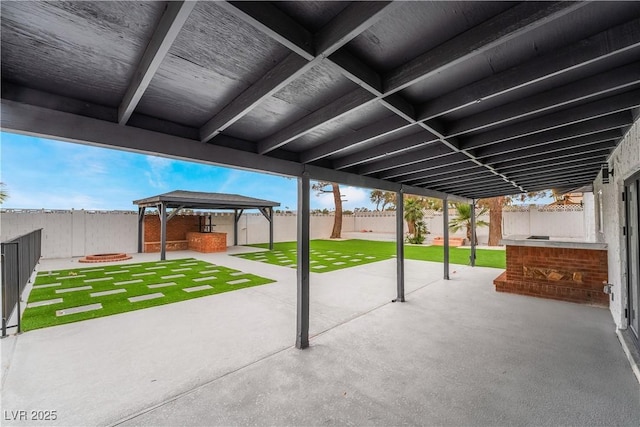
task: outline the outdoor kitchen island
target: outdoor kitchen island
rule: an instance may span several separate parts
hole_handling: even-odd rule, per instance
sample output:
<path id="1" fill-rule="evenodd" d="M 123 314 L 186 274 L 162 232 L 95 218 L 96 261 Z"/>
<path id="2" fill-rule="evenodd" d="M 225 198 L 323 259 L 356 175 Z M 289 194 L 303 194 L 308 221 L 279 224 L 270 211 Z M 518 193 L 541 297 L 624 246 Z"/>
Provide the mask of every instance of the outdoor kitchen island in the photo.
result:
<path id="1" fill-rule="evenodd" d="M 609 296 L 602 291 L 608 279 L 607 245 L 602 243 L 550 240 L 545 236 L 511 236 L 501 241 L 506 247 L 506 271 L 493 281 L 496 291 L 526 295 L 609 307 Z"/>

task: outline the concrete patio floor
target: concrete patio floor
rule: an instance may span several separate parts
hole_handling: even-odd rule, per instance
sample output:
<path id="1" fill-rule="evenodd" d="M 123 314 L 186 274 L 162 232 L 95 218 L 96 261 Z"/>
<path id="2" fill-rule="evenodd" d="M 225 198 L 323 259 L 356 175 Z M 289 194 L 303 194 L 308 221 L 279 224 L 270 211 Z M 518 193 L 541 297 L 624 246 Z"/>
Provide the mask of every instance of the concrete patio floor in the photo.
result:
<path id="1" fill-rule="evenodd" d="M 194 257 L 278 280 L 271 284 L 118 315 L 28 332 L 2 340 L 2 425 L 302 425 L 337 424 L 376 425 L 614 425 L 637 426 L 640 419 L 640 389 L 616 336 L 609 310 L 495 292 L 491 283 L 501 270 L 451 265 L 451 281 L 442 280 L 442 264 L 406 260 L 407 303 L 389 303 L 395 295 L 395 259 L 311 276 L 311 348 L 301 351 L 292 347 L 295 337 L 295 270 L 218 254 L 187 252 L 168 252 L 168 258 Z M 57 410 L 56 422 L 11 421 L 6 414 L 19 410 Z M 78 267 L 69 260 L 42 260 L 40 270 Z M 157 254 L 141 254 L 131 261 L 157 260 Z"/>

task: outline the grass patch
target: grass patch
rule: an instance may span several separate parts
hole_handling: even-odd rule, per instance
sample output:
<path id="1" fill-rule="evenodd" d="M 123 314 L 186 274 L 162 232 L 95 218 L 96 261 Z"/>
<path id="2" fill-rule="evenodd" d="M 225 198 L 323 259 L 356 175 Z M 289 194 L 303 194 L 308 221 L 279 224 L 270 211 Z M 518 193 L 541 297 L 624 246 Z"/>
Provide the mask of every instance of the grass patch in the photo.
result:
<path id="1" fill-rule="evenodd" d="M 310 241 L 311 255 L 311 272 L 323 272 L 336 270 L 392 258 L 396 253 L 396 242 L 373 241 L 353 239 L 340 241 L 322 240 L 314 240 Z M 296 242 L 274 243 L 274 251 L 249 253 L 234 255 L 242 258 L 295 268 L 297 260 L 296 247 Z M 440 246 L 421 246 L 405 245 L 405 259 L 438 262 L 444 262 L 444 248 Z M 500 250 L 476 249 L 476 265 L 482 267 L 505 268 L 505 252 Z M 450 248 L 450 264 L 469 265 L 470 248 Z M 248 245 L 254 247 L 268 249 L 268 244 Z M 344 264 L 336 264 L 336 262 L 344 262 Z"/>
<path id="2" fill-rule="evenodd" d="M 38 273 L 23 316 L 22 325 L 25 331 L 73 322 L 162 305 L 274 282 L 273 280 L 191 258 L 186 259 L 105 266 L 95 264 L 80 268 Z M 70 312 L 83 309 L 88 311 L 68 314 Z M 154 295 L 154 299 L 144 299 Z"/>

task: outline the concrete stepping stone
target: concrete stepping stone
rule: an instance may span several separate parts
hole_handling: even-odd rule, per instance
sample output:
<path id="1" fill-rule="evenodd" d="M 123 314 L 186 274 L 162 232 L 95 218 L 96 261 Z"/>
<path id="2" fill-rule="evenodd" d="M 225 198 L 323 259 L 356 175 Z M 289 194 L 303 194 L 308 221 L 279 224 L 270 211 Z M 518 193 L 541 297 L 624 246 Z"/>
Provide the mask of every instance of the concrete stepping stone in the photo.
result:
<path id="1" fill-rule="evenodd" d="M 60 289 L 56 290 L 55 293 L 64 293 L 80 291 L 93 289 L 92 288 L 92 286 L 83 286 L 81 287 L 76 287 L 72 288 Z"/>
<path id="2" fill-rule="evenodd" d="M 327 256 L 328 255 L 322 254 L 320 254 L 316 256 L 323 258 Z"/>
<path id="3" fill-rule="evenodd" d="M 364 256 L 364 254 L 362 253 L 357 253 L 354 255 L 359 256 Z"/>
<path id="4" fill-rule="evenodd" d="M 134 297 L 127 298 L 131 302 L 136 302 L 160 298 L 164 297 L 164 294 L 160 293 L 156 293 L 152 294 L 148 294 Z"/>
<path id="5" fill-rule="evenodd" d="M 40 285 L 34 285 L 33 287 L 34 289 L 47 288 L 61 286 L 61 283 L 59 282 L 57 283 L 46 284 Z"/>
<path id="6" fill-rule="evenodd" d="M 127 265 L 127 268 L 138 268 L 143 266 L 140 264 L 136 265 Z"/>
<path id="7" fill-rule="evenodd" d="M 174 282 L 166 282 L 168 283 L 163 283 L 148 285 L 149 290 L 150 289 L 153 289 L 171 286 L 175 286 L 177 284 Z"/>
<path id="8" fill-rule="evenodd" d="M 277 262 L 282 263 L 288 263 L 291 261 L 288 259 L 281 259 Z"/>
<path id="9" fill-rule="evenodd" d="M 359 262 L 363 260 L 357 258 L 353 258 L 349 260 L 352 262 Z"/>
<path id="10" fill-rule="evenodd" d="M 189 263 L 179 264 L 180 267 L 195 266 L 199 264 L 196 262 L 192 262 L 194 263 Z"/>
<path id="11" fill-rule="evenodd" d="M 318 261 L 312 260 L 311 259 L 310 264 L 318 263 Z"/>
<path id="12" fill-rule="evenodd" d="M 163 262 L 158 262 L 155 264 L 160 265 L 171 264 L 177 262 L 175 261 L 161 261 Z"/>
<path id="13" fill-rule="evenodd" d="M 54 276 L 59 275 L 59 272 L 48 272 L 46 273 L 39 273 L 39 275 L 46 276 Z"/>
<path id="14" fill-rule="evenodd" d="M 86 283 L 96 282 L 107 281 L 113 280 L 113 277 L 106 277 L 102 278 L 86 279 L 83 281 Z"/>
<path id="15" fill-rule="evenodd" d="M 366 256 L 365 259 L 375 259 L 375 257 L 371 256 Z"/>
<path id="16" fill-rule="evenodd" d="M 324 260 L 328 261 L 332 261 L 336 259 L 337 258 L 327 258 Z"/>
<path id="17" fill-rule="evenodd" d="M 130 271 L 128 270 L 119 270 L 115 271 L 105 272 L 105 274 L 118 274 L 127 273 Z"/>
<path id="18" fill-rule="evenodd" d="M 183 274 L 177 274 L 173 275 L 161 276 L 162 279 L 169 279 L 185 277 L 185 275 Z"/>
<path id="19" fill-rule="evenodd" d="M 347 263 L 343 262 L 337 262 L 333 263 L 333 265 L 344 265 Z"/>
<path id="20" fill-rule="evenodd" d="M 349 255 L 342 255 L 341 258 L 351 258 L 351 256 Z"/>
<path id="21" fill-rule="evenodd" d="M 147 272 L 145 273 L 138 273 L 132 274 L 133 277 L 144 276 L 150 275 L 154 275 L 157 273 L 153 272 Z"/>
<path id="22" fill-rule="evenodd" d="M 92 269 L 84 270 L 80 270 L 80 273 L 88 273 L 93 272 L 102 271 L 105 269 L 103 268 L 94 268 Z"/>
<path id="23" fill-rule="evenodd" d="M 248 279 L 241 279 L 237 280 L 226 282 L 231 285 L 235 285 L 243 283 L 250 282 L 250 280 Z"/>
<path id="24" fill-rule="evenodd" d="M 217 270 L 210 270 L 200 271 L 199 274 L 205 274 L 218 273 L 221 271 L 216 269 Z"/>
<path id="25" fill-rule="evenodd" d="M 317 266 L 313 266 L 312 268 L 317 269 L 324 269 L 328 267 L 324 265 L 315 265 Z"/>
<path id="26" fill-rule="evenodd" d="M 67 279 L 80 278 L 86 277 L 86 275 L 73 275 L 69 276 L 63 276 L 56 278 L 59 280 Z"/>
<path id="27" fill-rule="evenodd" d="M 151 270 L 162 269 L 166 268 L 166 266 L 157 266 L 153 267 L 149 267 L 145 268 L 147 270 Z"/>
<path id="28" fill-rule="evenodd" d="M 190 271 L 191 271 L 191 268 L 187 267 L 187 268 L 174 269 L 170 270 L 173 272 Z"/>
<path id="29" fill-rule="evenodd" d="M 126 289 L 124 289 L 120 288 L 120 289 L 109 290 L 105 291 L 90 293 L 90 296 L 93 297 L 105 296 L 108 295 L 122 293 L 126 292 Z"/>
<path id="30" fill-rule="evenodd" d="M 238 272 L 233 272 L 228 275 L 235 276 L 246 275 L 244 274 L 247 274 L 241 271 L 236 271 Z"/>
<path id="31" fill-rule="evenodd" d="M 136 280 L 132 280 L 117 282 L 115 282 L 114 285 L 118 286 L 123 285 L 127 285 L 129 284 L 140 283 L 144 281 L 141 279 L 134 279 Z"/>
<path id="32" fill-rule="evenodd" d="M 29 303 L 27 304 L 27 308 L 31 308 L 36 307 L 51 305 L 60 303 L 64 302 L 62 298 L 56 298 L 58 299 L 54 299 L 41 301 Z"/>
<path id="33" fill-rule="evenodd" d="M 69 315 L 73 314 L 102 309 L 102 304 L 98 303 L 97 304 L 93 304 L 82 306 L 64 309 L 56 311 L 56 316 L 60 317 L 61 316 Z"/>
<path id="34" fill-rule="evenodd" d="M 211 280 L 217 280 L 217 277 L 215 276 L 209 276 L 205 277 L 197 278 L 193 279 L 194 282 L 197 282 Z"/>
<path id="35" fill-rule="evenodd" d="M 194 292 L 205 290 L 212 289 L 212 286 L 208 285 L 203 285 L 199 286 L 186 288 L 183 288 L 182 290 L 189 293 Z"/>

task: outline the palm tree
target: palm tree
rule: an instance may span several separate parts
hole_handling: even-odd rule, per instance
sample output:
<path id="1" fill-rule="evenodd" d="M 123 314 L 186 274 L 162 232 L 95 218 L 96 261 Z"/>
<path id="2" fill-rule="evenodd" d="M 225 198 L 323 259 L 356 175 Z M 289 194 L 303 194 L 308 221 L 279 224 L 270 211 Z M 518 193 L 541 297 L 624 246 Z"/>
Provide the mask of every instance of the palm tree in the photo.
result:
<path id="1" fill-rule="evenodd" d="M 0 204 L 4 202 L 8 197 L 8 192 L 4 189 L 5 185 L 3 182 L 0 182 Z"/>
<path id="2" fill-rule="evenodd" d="M 471 207 L 469 204 L 461 203 L 455 203 L 454 205 L 458 215 L 449 222 L 449 228 L 454 232 L 456 232 L 464 227 L 466 231 L 467 240 L 471 241 Z M 476 227 L 488 226 L 490 224 L 485 221 L 477 219 L 481 215 L 485 214 L 489 209 L 485 206 L 481 206 L 479 211 L 476 211 L 476 223 Z M 477 233 L 474 240 L 477 242 Z"/>
<path id="3" fill-rule="evenodd" d="M 406 197 L 404 201 L 404 218 L 407 222 L 409 234 L 414 234 L 416 230 L 416 223 L 420 222 L 424 217 L 424 205 L 423 201 L 419 198 L 411 197 Z"/>
<path id="4" fill-rule="evenodd" d="M 380 203 L 383 203 L 383 211 L 384 209 L 384 192 L 381 190 L 372 190 L 370 194 L 370 201 L 376 205 L 376 211 L 380 211 L 379 207 Z"/>

